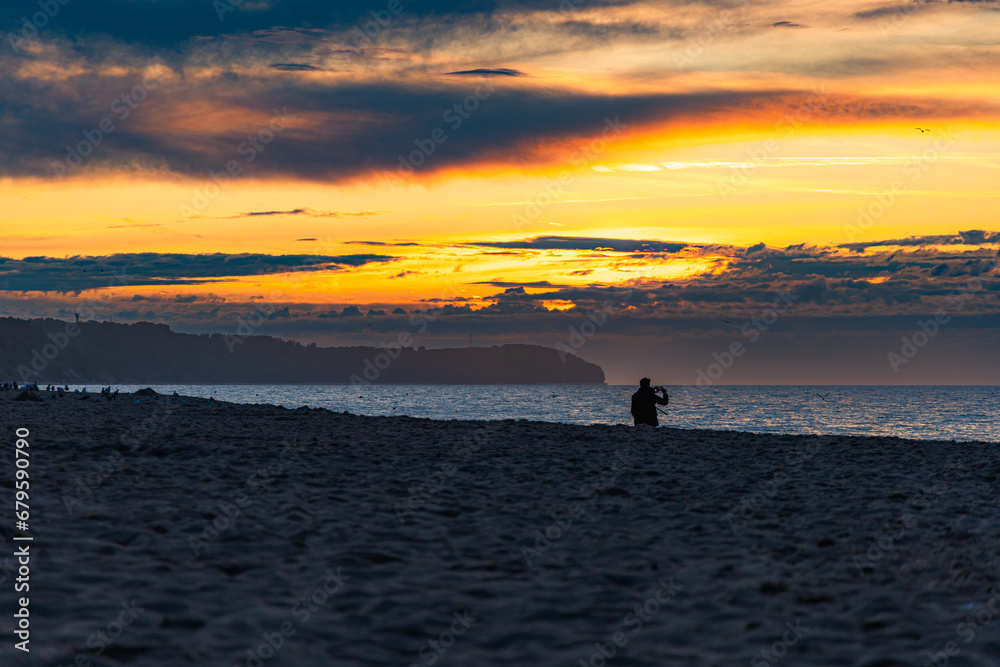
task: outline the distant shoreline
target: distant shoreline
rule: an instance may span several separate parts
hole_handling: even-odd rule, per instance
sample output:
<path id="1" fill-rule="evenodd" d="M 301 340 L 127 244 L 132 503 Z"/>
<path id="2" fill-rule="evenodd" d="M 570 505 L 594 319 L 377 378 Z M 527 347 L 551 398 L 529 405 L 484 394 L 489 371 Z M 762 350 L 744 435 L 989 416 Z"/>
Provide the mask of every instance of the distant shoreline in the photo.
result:
<path id="1" fill-rule="evenodd" d="M 22 382 L 96 384 L 150 383 L 165 384 L 334 384 L 491 384 L 604 384 L 604 369 L 579 357 L 551 347 L 516 343 L 484 347 L 426 348 L 408 340 L 403 343 L 383 340 L 367 346 L 319 347 L 263 335 L 191 334 L 173 332 L 167 325 L 144 322 L 129 324 L 89 321 L 75 324 L 53 319 L 26 320 L 0 317 L 0 377 Z"/>
<path id="2" fill-rule="evenodd" d="M 744 387 L 781 387 L 814 388 L 835 387 L 839 388 L 852 387 L 906 388 L 917 387 L 939 387 L 1000 388 L 1000 384 L 816 384 L 729 384 L 717 383 L 706 387 L 690 384 L 677 385 L 663 384 L 667 389 L 684 389 Z M 111 384 L 115 386 L 185 386 L 357 386 L 347 382 L 279 382 L 257 383 L 197 382 L 171 382 L 119 381 Z M 565 386 L 596 386 L 625 387 L 634 386 L 634 383 L 580 383 L 576 382 L 502 383 L 425 383 L 411 382 L 381 383 L 373 382 L 374 386 Z M 59 382 L 45 381 L 38 384 L 54 384 L 74 386 L 101 386 L 102 382 Z"/>
<path id="3" fill-rule="evenodd" d="M 823 438 L 843 440 L 883 440 L 907 442 L 923 445 L 935 444 L 948 445 L 1000 445 L 1000 441 L 971 439 L 963 440 L 940 438 L 908 438 L 889 435 L 852 434 L 848 435 L 829 433 L 806 434 L 782 431 L 757 432 L 737 429 L 711 428 L 686 428 L 662 424 L 657 428 L 633 426 L 629 424 L 606 424 L 600 423 L 580 424 L 520 418 L 480 419 L 442 419 L 404 415 L 371 415 L 304 405 L 293 408 L 266 402 L 253 402 L 243 403 L 195 396 L 158 393 L 154 396 L 141 396 L 134 392 L 120 392 L 116 401 L 108 401 L 98 392 L 75 392 L 72 388 L 59 397 L 57 391 L 46 391 L 42 388 L 35 393 L 42 395 L 42 405 L 55 407 L 53 402 L 78 400 L 82 396 L 88 396 L 87 402 L 103 405 L 107 402 L 110 409 L 131 404 L 141 407 L 145 405 L 168 406 L 173 410 L 188 407 L 210 406 L 215 410 L 228 410 L 240 412 L 250 409 L 272 410 L 277 414 L 322 414 L 359 419 L 398 420 L 404 422 L 425 421 L 442 424 L 480 425 L 514 423 L 553 426 L 569 429 L 585 428 L 606 429 L 612 428 L 623 429 L 625 434 L 636 432 L 676 433 L 688 435 L 747 436 L 754 438 Z M 20 390 L 0 391 L 0 400 L 10 400 L 19 394 Z M 149 389 L 156 386 L 175 386 L 148 384 Z M 29 401 L 28 405 L 39 405 Z M 212 385 L 190 385 L 195 386 L 216 386 Z M 587 387 L 592 385 L 576 385 Z"/>

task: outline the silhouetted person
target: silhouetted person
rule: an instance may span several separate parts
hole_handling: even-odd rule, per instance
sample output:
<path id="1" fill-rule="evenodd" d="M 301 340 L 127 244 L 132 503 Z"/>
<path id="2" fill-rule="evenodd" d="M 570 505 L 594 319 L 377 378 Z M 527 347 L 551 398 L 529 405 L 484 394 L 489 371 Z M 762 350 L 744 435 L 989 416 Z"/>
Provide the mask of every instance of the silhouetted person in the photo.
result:
<path id="1" fill-rule="evenodd" d="M 666 390 L 661 387 L 650 387 L 650 378 L 641 378 L 639 390 L 632 395 L 631 402 L 631 412 L 633 416 L 635 425 L 646 424 L 654 427 L 658 426 L 657 410 L 656 405 L 667 405 L 669 400 Z M 657 391 L 662 393 L 662 397 L 657 395 Z"/>

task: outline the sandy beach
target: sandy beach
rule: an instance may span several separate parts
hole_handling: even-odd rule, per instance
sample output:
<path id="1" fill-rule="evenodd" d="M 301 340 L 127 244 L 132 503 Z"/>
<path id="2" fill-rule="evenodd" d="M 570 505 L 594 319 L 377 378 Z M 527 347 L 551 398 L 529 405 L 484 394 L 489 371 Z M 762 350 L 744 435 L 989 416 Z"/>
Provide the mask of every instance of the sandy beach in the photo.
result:
<path id="1" fill-rule="evenodd" d="M 1 664 L 89 665 L 469 665 L 790 666 L 997 665 L 1000 658 L 1000 510 L 997 505 L 1000 450 L 995 443 L 920 442 L 886 438 L 811 437 L 527 422 L 448 422 L 400 417 L 371 418 L 327 411 L 213 403 L 200 399 L 120 396 L 118 401 L 76 394 L 17 401 L 17 391 L 0 392 L 8 467 L 0 482 L 13 506 L 15 429 L 28 429 L 30 529 L 16 531 L 11 510 L 0 526 L 4 542 Z M 30 593 L 29 652 L 16 650 L 15 547 L 30 544 Z M 33 535 L 32 542 L 12 542 L 14 535 Z"/>

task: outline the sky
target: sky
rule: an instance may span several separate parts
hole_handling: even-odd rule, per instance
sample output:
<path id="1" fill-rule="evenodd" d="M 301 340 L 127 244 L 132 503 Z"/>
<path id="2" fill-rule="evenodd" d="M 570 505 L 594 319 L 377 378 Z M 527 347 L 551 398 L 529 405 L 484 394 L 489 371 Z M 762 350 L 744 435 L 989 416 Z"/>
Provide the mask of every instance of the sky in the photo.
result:
<path id="1" fill-rule="evenodd" d="M 15 0 L 0 11 L 0 316 L 161 322 L 178 331 L 264 334 L 325 345 L 386 345 L 405 333 L 427 347 L 534 343 L 602 364 L 611 383 L 632 383 L 646 374 L 660 384 L 997 384 L 1000 379 L 1000 225 L 995 218 L 1000 164 L 1000 2 L 892 2 L 563 0 L 535 3 L 476 0 L 333 2 L 262 0 Z"/>

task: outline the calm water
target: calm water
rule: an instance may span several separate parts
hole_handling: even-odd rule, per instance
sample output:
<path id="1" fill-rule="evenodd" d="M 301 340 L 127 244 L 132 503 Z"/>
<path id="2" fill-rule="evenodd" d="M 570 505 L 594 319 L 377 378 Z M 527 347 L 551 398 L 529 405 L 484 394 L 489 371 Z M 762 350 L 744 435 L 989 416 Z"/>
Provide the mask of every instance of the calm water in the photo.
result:
<path id="1" fill-rule="evenodd" d="M 914 439 L 979 440 L 1000 442 L 1000 387 L 764 386 L 693 387 L 667 387 L 672 401 L 660 418 L 661 425 L 688 428 L 723 429 L 778 433 L 817 433 L 863 435 L 888 435 Z M 523 419 L 582 424 L 630 424 L 629 399 L 635 386 L 533 386 L 372 385 L 364 387 L 344 385 L 155 385 L 157 392 L 208 397 L 240 403 L 270 403 L 296 408 L 304 405 L 367 415 L 406 415 L 415 417 L 480 420 Z M 122 392 L 141 388 L 133 385 L 120 385 Z M 99 387 L 88 386 L 89 391 L 99 391 Z"/>

